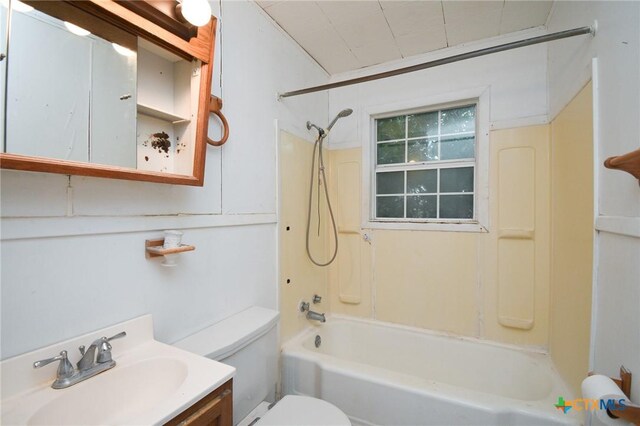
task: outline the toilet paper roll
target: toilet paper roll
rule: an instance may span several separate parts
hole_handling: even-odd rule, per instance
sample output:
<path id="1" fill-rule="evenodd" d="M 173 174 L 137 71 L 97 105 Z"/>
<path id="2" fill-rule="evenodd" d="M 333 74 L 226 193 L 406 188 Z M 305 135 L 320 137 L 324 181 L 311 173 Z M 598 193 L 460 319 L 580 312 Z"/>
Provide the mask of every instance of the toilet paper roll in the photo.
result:
<path id="1" fill-rule="evenodd" d="M 627 397 L 611 378 L 603 375 L 593 375 L 582 381 L 582 395 L 584 399 L 604 400 L 605 404 L 609 400 L 613 400 L 618 401 L 623 398 L 626 405 L 630 403 Z M 591 412 L 593 416 L 597 417 L 602 423 L 610 425 L 629 425 L 630 423 L 624 420 L 611 418 L 606 409 L 600 409 L 600 404 L 598 404 L 598 409 Z"/>

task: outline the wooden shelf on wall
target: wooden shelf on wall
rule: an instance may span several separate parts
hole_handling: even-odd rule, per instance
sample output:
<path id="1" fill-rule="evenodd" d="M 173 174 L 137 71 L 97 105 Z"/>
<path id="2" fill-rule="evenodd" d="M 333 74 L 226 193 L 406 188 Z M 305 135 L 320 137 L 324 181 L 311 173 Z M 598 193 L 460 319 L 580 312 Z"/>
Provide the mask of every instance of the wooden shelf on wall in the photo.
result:
<path id="1" fill-rule="evenodd" d="M 191 245 L 187 245 L 183 244 L 177 247 L 171 248 L 163 248 L 164 239 L 158 239 L 156 240 L 145 240 L 145 256 L 148 258 L 160 257 L 173 254 L 191 251 L 195 250 L 195 246 Z"/>
<path id="2" fill-rule="evenodd" d="M 604 163 L 604 167 L 611 169 L 621 170 L 629 173 L 637 179 L 640 180 L 640 149 L 628 153 L 620 156 L 615 156 L 607 158 Z"/>

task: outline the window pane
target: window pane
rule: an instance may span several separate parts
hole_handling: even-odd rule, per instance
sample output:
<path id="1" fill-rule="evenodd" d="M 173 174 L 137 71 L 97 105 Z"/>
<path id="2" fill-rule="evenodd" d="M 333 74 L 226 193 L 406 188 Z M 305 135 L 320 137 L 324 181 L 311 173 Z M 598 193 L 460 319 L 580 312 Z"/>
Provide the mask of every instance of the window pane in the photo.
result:
<path id="1" fill-rule="evenodd" d="M 474 192 L 474 167 L 465 167 L 463 168 L 458 168 L 440 169 L 440 192 Z"/>
<path id="2" fill-rule="evenodd" d="M 408 137 L 437 136 L 438 132 L 438 111 L 433 112 L 419 114 L 408 115 Z"/>
<path id="3" fill-rule="evenodd" d="M 405 116 L 401 116 L 397 117 L 394 117 L 376 120 L 377 128 L 377 141 L 381 141 L 397 139 L 403 139 L 405 136 Z"/>
<path id="4" fill-rule="evenodd" d="M 386 196 L 380 197 L 379 195 L 376 200 L 376 217 L 381 218 L 404 218 L 404 196 Z"/>
<path id="5" fill-rule="evenodd" d="M 417 140 L 413 140 L 408 142 L 408 162 L 417 162 L 438 160 L 438 154 L 437 139 L 421 139 Z"/>
<path id="6" fill-rule="evenodd" d="M 417 171 L 407 171 L 407 193 L 437 193 L 437 170 L 419 170 Z"/>
<path id="7" fill-rule="evenodd" d="M 457 133 L 464 132 L 475 132 L 475 105 L 467 106 L 466 107 L 456 108 L 441 111 L 441 134 Z"/>
<path id="8" fill-rule="evenodd" d="M 440 218 L 450 218 L 469 219 L 473 218 L 473 195 L 440 195 Z"/>
<path id="9" fill-rule="evenodd" d="M 405 142 L 404 142 L 383 143 L 377 145 L 377 164 L 405 163 Z"/>
<path id="10" fill-rule="evenodd" d="M 440 154 L 442 160 L 474 158 L 475 156 L 474 148 L 475 140 L 475 135 L 469 135 L 467 136 L 450 136 L 441 138 L 441 150 Z"/>
<path id="11" fill-rule="evenodd" d="M 433 195 L 426 196 L 407 196 L 407 218 L 435 218 L 437 210 L 437 196 Z"/>
<path id="12" fill-rule="evenodd" d="M 394 172 L 376 173 L 376 194 L 404 194 L 404 172 L 400 171 L 401 172 Z"/>

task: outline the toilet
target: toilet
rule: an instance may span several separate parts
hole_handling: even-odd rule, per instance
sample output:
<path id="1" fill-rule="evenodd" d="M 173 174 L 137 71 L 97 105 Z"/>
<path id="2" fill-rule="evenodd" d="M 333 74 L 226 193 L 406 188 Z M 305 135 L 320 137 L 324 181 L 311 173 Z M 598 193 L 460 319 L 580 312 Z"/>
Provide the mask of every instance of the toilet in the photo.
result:
<path id="1" fill-rule="evenodd" d="M 274 402 L 278 370 L 278 342 L 277 327 L 279 312 L 261 307 L 252 307 L 174 343 L 176 347 L 236 367 L 236 373 L 233 380 L 233 422 L 235 426 L 264 401 Z M 286 395 L 279 401 L 253 425 L 258 426 L 351 426 L 349 419 L 340 409 L 325 401 L 306 396 Z"/>

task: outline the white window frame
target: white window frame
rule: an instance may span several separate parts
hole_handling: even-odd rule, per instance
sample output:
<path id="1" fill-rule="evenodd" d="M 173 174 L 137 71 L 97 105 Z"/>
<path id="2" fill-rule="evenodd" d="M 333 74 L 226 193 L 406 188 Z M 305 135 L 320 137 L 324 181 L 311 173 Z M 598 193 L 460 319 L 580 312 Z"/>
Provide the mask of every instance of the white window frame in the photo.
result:
<path id="1" fill-rule="evenodd" d="M 399 229 L 470 232 L 488 232 L 489 226 L 488 186 L 489 156 L 489 116 L 490 100 L 488 87 L 482 87 L 432 96 L 425 98 L 373 106 L 365 109 L 362 114 L 362 162 L 363 166 L 362 181 L 362 229 Z M 376 119 L 427 111 L 441 110 L 449 107 L 467 105 L 472 103 L 476 104 L 476 128 L 474 180 L 474 219 L 437 219 L 373 218 L 376 198 L 373 193 L 376 169 L 376 141 L 374 140 Z M 442 168 L 447 167 L 446 162 L 442 162 Z"/>

